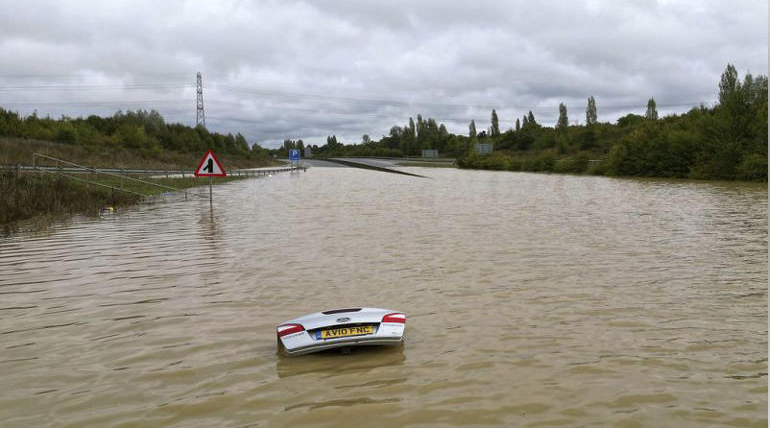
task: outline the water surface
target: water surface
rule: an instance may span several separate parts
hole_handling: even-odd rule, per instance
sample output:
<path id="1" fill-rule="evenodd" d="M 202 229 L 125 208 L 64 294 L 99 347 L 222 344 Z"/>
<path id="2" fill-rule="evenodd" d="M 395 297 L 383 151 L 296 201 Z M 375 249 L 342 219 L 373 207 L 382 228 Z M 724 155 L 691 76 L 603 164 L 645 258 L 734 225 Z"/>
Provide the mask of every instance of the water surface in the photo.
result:
<path id="1" fill-rule="evenodd" d="M 99 220 L 79 219 L 48 234 L 0 239 L 0 425 L 5 427 L 156 426 L 465 426 L 767 426 L 767 187 L 748 184 L 653 180 L 411 168 L 431 180 L 346 168 L 316 168 L 306 171 L 216 186 L 213 211 L 206 200 L 183 201 L 179 198 L 139 206 Z M 403 348 L 369 349 L 345 355 L 333 353 L 291 358 L 276 355 L 274 325 L 309 312 L 358 305 L 390 308 L 408 313 L 407 342 Z"/>

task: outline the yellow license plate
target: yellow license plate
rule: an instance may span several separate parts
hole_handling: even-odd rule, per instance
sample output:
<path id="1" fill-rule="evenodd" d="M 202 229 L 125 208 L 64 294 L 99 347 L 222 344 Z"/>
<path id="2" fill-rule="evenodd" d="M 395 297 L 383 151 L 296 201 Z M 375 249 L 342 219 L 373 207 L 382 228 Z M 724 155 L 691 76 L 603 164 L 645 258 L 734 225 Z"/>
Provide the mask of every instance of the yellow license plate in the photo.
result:
<path id="1" fill-rule="evenodd" d="M 371 334 L 374 332 L 374 327 L 370 325 L 368 326 L 359 326 L 338 328 L 334 329 L 324 330 L 320 332 L 320 339 L 328 339 L 360 335 Z"/>

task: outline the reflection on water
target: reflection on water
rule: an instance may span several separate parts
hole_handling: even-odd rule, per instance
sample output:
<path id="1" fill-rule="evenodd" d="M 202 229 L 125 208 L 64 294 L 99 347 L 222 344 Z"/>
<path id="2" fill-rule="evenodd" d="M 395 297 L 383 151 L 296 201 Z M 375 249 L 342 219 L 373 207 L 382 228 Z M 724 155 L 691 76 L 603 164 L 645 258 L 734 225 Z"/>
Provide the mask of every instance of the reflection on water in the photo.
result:
<path id="1" fill-rule="evenodd" d="M 767 426 L 767 189 L 765 185 L 664 180 L 637 180 L 436 169 L 414 169 L 432 180 L 343 168 L 314 168 L 307 172 L 256 179 L 215 187 L 213 211 L 207 201 L 168 197 L 166 201 L 132 208 L 103 219 L 76 219 L 51 233 L 0 240 L 0 417 L 3 426 L 356 426 L 378 422 L 394 426 Z M 275 324 L 307 313 L 346 306 L 389 307 L 409 314 L 404 347 L 356 349 L 349 355 L 333 352 L 286 358 L 276 354 Z"/>
<path id="2" fill-rule="evenodd" d="M 359 373 L 364 374 L 382 366 L 394 366 L 403 365 L 406 359 L 402 346 L 371 346 L 367 347 L 349 348 L 344 352 L 339 349 L 335 349 L 306 355 L 301 357 L 289 357 L 279 353 L 276 365 L 276 371 L 279 377 L 283 378 L 298 375 L 312 373 L 319 374 L 326 377 L 333 377 L 342 373 L 349 374 Z M 383 383 L 382 381 L 374 381 L 368 385 L 375 385 Z M 341 386 L 337 388 L 346 388 L 351 386 Z"/>

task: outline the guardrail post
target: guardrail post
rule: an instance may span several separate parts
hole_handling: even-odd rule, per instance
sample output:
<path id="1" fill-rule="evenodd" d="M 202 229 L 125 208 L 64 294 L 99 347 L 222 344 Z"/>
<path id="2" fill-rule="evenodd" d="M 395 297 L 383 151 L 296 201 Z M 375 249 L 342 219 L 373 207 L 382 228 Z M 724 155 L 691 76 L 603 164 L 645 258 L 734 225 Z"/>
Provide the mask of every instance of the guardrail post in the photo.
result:
<path id="1" fill-rule="evenodd" d="M 123 179 L 124 169 L 122 168 L 120 168 L 120 175 L 121 173 L 120 181 L 120 188 L 123 189 Z"/>
<path id="2" fill-rule="evenodd" d="M 16 178 L 18 179 L 20 176 L 21 165 L 20 164 L 16 164 Z"/>
<path id="3" fill-rule="evenodd" d="M 169 176 L 169 175 L 167 167 L 165 170 L 165 175 L 168 180 Z"/>

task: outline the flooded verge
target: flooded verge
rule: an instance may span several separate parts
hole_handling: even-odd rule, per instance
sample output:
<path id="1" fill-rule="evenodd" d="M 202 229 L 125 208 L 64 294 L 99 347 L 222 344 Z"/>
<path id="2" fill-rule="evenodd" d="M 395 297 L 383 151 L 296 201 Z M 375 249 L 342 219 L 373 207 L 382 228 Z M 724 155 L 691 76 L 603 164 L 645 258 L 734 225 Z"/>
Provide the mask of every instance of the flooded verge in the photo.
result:
<path id="1" fill-rule="evenodd" d="M 347 168 L 312 168 L 307 172 L 244 180 L 214 188 L 214 207 L 197 200 L 135 206 L 108 219 L 80 219 L 49 234 L 0 239 L 0 381 L 0 421 L 7 427 L 144 426 L 358 426 L 362 424 L 401 426 L 767 426 L 767 186 L 755 184 L 607 178 L 421 168 L 409 169 L 432 180 Z M 310 312 L 357 305 L 390 308 L 408 313 L 405 347 L 359 350 L 349 355 L 329 353 L 290 358 L 276 355 L 275 324 Z"/>

